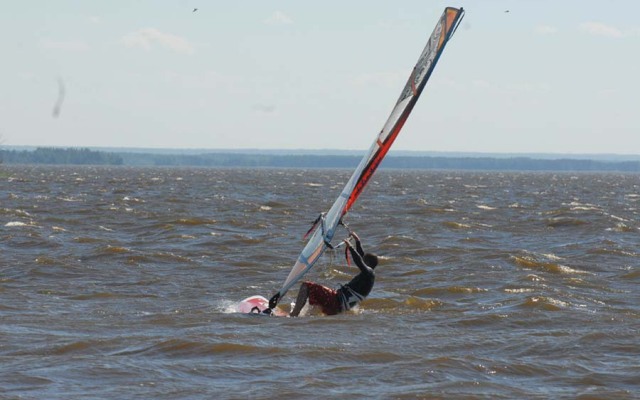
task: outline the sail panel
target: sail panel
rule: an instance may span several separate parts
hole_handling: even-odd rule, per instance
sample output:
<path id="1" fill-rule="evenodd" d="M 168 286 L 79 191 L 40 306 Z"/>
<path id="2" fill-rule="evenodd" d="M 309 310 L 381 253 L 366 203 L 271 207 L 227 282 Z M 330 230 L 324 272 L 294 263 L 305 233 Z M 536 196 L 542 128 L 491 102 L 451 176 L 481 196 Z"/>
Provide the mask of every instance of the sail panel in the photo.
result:
<path id="1" fill-rule="evenodd" d="M 442 52 L 446 43 L 461 20 L 465 10 L 448 7 L 442 14 L 409 77 L 392 112 L 379 136 L 382 143 L 376 153 L 369 155 L 369 164 L 364 168 L 344 211 L 345 215 L 355 202 L 362 192 L 364 188 L 395 140 L 425 86 L 427 81 L 437 62 L 438 57 Z"/>

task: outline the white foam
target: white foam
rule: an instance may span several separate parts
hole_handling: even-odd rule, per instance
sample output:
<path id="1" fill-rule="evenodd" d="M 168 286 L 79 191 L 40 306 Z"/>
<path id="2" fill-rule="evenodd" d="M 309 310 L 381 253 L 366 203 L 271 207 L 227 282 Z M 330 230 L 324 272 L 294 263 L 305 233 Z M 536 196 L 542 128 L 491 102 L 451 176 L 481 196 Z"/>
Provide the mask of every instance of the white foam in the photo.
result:
<path id="1" fill-rule="evenodd" d="M 5 227 L 18 227 L 29 226 L 30 224 L 18 221 L 12 221 L 5 224 Z"/>

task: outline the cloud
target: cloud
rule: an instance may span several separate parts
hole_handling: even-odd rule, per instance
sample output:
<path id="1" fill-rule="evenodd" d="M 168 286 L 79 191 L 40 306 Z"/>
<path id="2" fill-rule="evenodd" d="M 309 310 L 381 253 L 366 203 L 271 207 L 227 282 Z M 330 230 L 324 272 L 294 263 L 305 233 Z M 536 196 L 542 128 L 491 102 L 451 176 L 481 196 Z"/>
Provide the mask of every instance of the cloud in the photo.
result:
<path id="1" fill-rule="evenodd" d="M 620 38 L 626 35 L 620 30 L 614 27 L 598 22 L 587 22 L 580 25 L 580 29 L 592 35 L 599 36 L 614 38 Z"/>
<path id="2" fill-rule="evenodd" d="M 185 38 L 175 35 L 161 32 L 154 28 L 144 28 L 133 32 L 129 33 L 122 37 L 122 41 L 125 46 L 134 48 L 137 47 L 149 50 L 155 45 L 167 48 L 178 53 L 187 54 L 191 55 L 195 53 L 195 47 Z"/>
<path id="3" fill-rule="evenodd" d="M 293 23 L 293 20 L 287 15 L 281 11 L 275 11 L 272 15 L 267 18 L 264 22 L 269 25 L 289 25 Z"/>
<path id="4" fill-rule="evenodd" d="M 547 35 L 554 34 L 558 32 L 558 29 L 554 27 L 546 25 L 540 25 L 534 28 L 535 33 L 542 35 Z"/>
<path id="5" fill-rule="evenodd" d="M 40 42 L 41 47 L 52 50 L 59 50 L 71 52 L 83 52 L 87 51 L 91 48 L 87 43 L 82 40 L 77 39 L 62 41 L 55 40 L 49 39 L 42 39 Z"/>

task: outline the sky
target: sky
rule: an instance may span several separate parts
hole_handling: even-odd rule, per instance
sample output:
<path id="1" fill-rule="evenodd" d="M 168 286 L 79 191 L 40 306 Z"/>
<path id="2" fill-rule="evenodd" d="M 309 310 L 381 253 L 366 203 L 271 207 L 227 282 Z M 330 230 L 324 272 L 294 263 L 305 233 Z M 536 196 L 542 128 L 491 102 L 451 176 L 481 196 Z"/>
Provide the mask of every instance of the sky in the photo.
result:
<path id="1" fill-rule="evenodd" d="M 207 1 L 203 0 L 74 1 L 68 0 L 0 0 L 0 141 L 3 146 L 39 146 L 216 149 L 367 149 L 383 125 L 445 6 L 464 7 L 467 14 L 443 54 L 415 109 L 393 147 L 398 150 L 501 153 L 640 154 L 640 21 L 640 0 L 472 0 L 452 2 L 417 0 L 326 0 L 319 2 L 284 0 Z"/>

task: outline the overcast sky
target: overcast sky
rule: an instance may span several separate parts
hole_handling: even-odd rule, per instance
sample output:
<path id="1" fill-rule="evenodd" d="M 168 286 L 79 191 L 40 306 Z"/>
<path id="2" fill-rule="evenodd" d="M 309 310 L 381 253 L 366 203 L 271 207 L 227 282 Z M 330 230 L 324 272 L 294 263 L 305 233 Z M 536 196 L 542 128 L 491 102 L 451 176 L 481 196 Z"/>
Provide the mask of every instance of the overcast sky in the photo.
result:
<path id="1" fill-rule="evenodd" d="M 119 1 L 24 0 L 3 2 L 0 17 L 0 135 L 4 145 L 141 147 L 164 148 L 366 149 L 385 122 L 411 70 L 445 6 L 463 6 L 468 13 L 447 48 L 393 149 L 402 150 L 519 153 L 601 153 L 640 154 L 640 0 L 553 0 L 473 0 L 453 2 L 414 0 L 235 1 L 157 0 Z"/>

